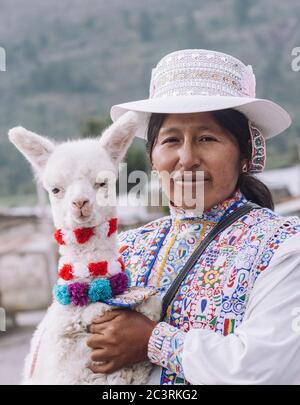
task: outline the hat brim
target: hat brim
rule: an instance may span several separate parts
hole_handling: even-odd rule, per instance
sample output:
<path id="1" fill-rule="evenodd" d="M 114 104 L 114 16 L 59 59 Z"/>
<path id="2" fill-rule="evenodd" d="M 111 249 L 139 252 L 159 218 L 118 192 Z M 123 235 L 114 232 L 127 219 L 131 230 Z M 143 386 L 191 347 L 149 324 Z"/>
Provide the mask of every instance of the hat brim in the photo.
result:
<path id="1" fill-rule="evenodd" d="M 171 114 L 207 112 L 232 108 L 241 112 L 260 130 L 266 139 L 278 135 L 291 125 L 291 118 L 287 111 L 275 103 L 269 100 L 244 97 L 191 95 L 189 96 L 172 96 L 168 97 L 147 99 L 115 105 L 112 107 L 110 112 L 112 120 L 115 121 L 122 115 L 128 111 L 133 111 L 140 112 L 141 119 L 139 127 L 135 135 L 146 140 L 147 128 L 151 113 L 162 113 Z"/>

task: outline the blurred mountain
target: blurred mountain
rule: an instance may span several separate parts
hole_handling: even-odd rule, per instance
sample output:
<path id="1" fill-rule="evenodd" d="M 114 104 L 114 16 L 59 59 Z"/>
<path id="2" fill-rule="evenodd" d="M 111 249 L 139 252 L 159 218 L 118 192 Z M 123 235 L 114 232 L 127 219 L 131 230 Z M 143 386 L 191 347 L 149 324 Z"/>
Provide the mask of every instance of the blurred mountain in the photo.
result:
<path id="1" fill-rule="evenodd" d="M 106 119 L 112 104 L 147 97 L 151 69 L 164 54 L 183 48 L 207 48 L 229 53 L 241 59 L 244 63 L 253 65 L 257 80 L 257 96 L 272 99 L 286 107 L 296 121 L 285 135 L 271 142 L 269 147 L 272 157 L 269 161 L 270 167 L 280 166 L 294 159 L 293 150 L 300 137 L 299 97 L 300 91 L 300 72 L 294 72 L 291 67 L 293 47 L 300 46 L 300 0 L 223 0 L 211 2 L 200 0 L 107 0 L 53 0 L 49 2 L 38 0 L 0 0 L 0 46 L 6 50 L 7 72 L 0 72 L 0 196 L 31 193 L 34 189 L 28 165 L 7 141 L 7 130 L 16 125 L 21 125 L 37 132 L 59 139 L 79 136 L 80 130 L 90 118 Z"/>

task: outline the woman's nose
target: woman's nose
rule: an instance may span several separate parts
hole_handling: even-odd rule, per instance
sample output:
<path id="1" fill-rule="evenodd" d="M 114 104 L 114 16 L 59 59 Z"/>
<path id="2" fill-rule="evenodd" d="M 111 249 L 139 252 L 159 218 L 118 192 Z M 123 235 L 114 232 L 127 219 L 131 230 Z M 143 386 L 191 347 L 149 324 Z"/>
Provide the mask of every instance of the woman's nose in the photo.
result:
<path id="1" fill-rule="evenodd" d="M 199 152 L 196 147 L 195 145 L 194 145 L 190 142 L 185 142 L 179 149 L 178 151 L 179 155 L 179 161 L 180 165 L 185 169 L 183 170 L 190 170 L 194 168 L 195 166 L 199 166 L 201 161 L 199 154 Z"/>

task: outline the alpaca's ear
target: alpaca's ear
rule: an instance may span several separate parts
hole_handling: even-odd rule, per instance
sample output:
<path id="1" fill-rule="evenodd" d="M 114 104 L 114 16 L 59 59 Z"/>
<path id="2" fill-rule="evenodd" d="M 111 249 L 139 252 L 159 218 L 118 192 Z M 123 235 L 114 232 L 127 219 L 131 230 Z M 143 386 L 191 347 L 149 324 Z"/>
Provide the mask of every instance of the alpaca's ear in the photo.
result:
<path id="1" fill-rule="evenodd" d="M 100 139 L 100 145 L 105 148 L 115 163 L 119 163 L 124 157 L 129 147 L 132 142 L 136 132 L 138 123 L 138 114 L 134 112 L 128 112 L 123 115 L 115 122 L 109 127 L 105 130 Z"/>
<path id="2" fill-rule="evenodd" d="M 44 137 L 29 131 L 22 127 L 15 127 L 9 131 L 8 135 L 10 140 L 16 147 L 26 158 L 32 165 L 37 172 L 41 172 L 45 166 L 47 161 L 49 157 L 52 153 L 55 147 L 54 143 Z"/>

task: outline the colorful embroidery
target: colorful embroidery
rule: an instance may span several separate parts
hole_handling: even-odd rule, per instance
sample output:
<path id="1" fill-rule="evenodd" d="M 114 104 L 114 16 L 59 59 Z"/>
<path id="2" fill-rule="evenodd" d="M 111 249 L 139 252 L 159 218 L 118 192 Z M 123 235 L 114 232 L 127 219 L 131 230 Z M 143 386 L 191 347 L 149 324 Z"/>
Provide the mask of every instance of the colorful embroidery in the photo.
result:
<path id="1" fill-rule="evenodd" d="M 251 159 L 248 171 L 252 173 L 260 173 L 264 170 L 266 162 L 266 144 L 265 139 L 261 132 L 249 120 L 248 123 L 251 140 L 251 146 L 252 148 Z"/>
<path id="2" fill-rule="evenodd" d="M 175 376 L 183 379 L 182 358 L 182 352 L 184 341 L 185 333 L 179 329 L 171 326 L 164 322 L 160 322 L 154 329 L 151 336 L 148 347 L 148 357 L 153 363 L 157 363 L 167 368 L 171 371 L 177 375 Z"/>
<path id="3" fill-rule="evenodd" d="M 300 225 L 298 217 L 282 218 L 269 209 L 253 210 L 241 218 L 234 224 L 221 233 L 208 247 L 185 280 L 169 308 L 165 320 L 169 325 L 184 333 L 192 328 L 212 330 L 223 335 L 231 334 L 242 323 L 250 293 L 259 275 L 268 268 L 274 254 L 283 242 L 293 235 L 300 232 Z M 225 214 L 232 212 L 247 201 L 238 190 L 233 197 L 207 211 L 197 218 L 191 213 L 171 209 L 171 215 L 158 220 L 138 229 L 120 235 L 121 244 L 129 246 L 122 254 L 126 267 L 131 271 L 133 284 L 140 285 L 159 286 L 162 296 L 197 245 Z M 163 356 L 167 368 L 163 369 L 161 384 L 185 383 L 181 376 L 176 375 L 176 361 L 181 358 L 175 346 L 177 355 L 173 358 L 168 346 L 177 344 L 175 338 L 165 339 Z M 162 365 L 158 347 L 156 347 L 157 364 Z M 164 340 L 163 332 L 161 330 L 160 339 Z"/>

